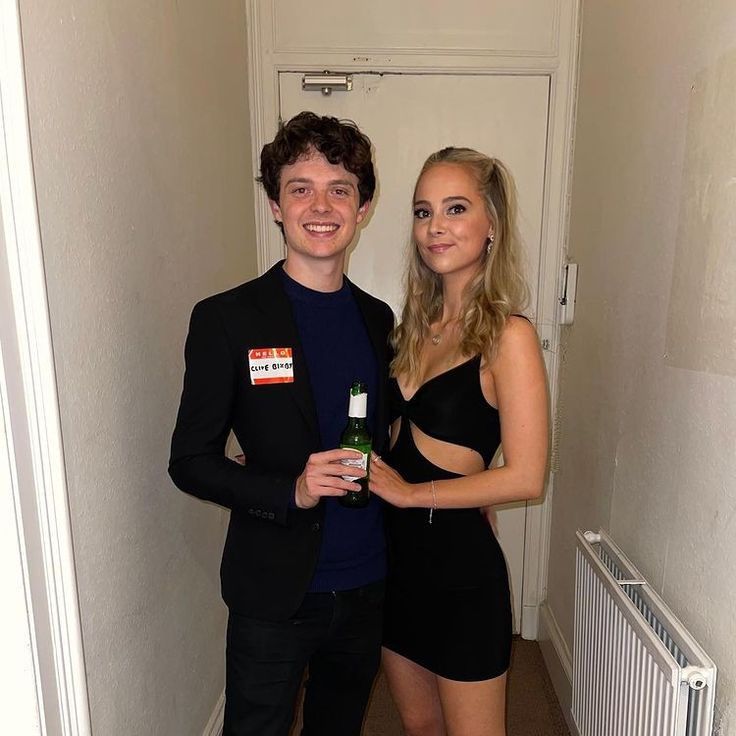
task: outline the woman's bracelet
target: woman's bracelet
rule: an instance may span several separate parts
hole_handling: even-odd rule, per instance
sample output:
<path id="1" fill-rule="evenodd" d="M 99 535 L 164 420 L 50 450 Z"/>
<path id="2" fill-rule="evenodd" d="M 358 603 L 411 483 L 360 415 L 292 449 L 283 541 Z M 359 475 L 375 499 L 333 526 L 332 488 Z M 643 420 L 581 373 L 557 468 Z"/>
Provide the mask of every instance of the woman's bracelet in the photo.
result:
<path id="1" fill-rule="evenodd" d="M 435 481 L 431 479 L 430 483 L 430 487 L 432 496 L 432 506 L 429 511 L 429 516 L 428 523 L 432 524 L 434 510 L 437 508 L 437 498 L 436 494 Z"/>

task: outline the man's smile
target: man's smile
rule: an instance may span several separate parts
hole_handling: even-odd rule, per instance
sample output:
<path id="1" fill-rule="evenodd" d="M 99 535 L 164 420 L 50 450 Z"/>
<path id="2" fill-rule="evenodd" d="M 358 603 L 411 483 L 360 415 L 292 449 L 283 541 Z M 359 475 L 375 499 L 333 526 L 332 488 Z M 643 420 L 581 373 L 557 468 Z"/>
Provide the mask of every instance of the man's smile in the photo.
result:
<path id="1" fill-rule="evenodd" d="M 330 233 L 334 232 L 339 229 L 339 225 L 332 223 L 306 223 L 303 227 L 309 232 L 319 234 L 323 234 Z"/>

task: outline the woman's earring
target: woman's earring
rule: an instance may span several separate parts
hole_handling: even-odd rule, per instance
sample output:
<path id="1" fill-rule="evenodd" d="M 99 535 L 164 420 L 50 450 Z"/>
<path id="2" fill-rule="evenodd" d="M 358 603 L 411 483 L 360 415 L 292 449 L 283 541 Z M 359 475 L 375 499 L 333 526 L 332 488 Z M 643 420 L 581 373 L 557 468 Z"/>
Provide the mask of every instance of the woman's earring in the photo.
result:
<path id="1" fill-rule="evenodd" d="M 495 237 L 493 233 L 491 233 L 486 239 L 486 250 L 487 254 L 490 254 L 494 243 Z"/>

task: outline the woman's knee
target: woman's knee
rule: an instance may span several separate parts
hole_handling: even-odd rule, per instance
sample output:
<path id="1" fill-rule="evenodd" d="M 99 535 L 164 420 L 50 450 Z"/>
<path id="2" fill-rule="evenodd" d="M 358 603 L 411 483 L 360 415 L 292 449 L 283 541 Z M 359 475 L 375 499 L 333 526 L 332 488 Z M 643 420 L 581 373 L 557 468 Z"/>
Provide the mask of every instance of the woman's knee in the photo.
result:
<path id="1" fill-rule="evenodd" d="M 430 713 L 422 713 L 417 711 L 409 714 L 405 713 L 401 715 L 403 728 L 406 736 L 446 736 L 446 732 L 444 727 L 444 723 L 441 717 Z"/>

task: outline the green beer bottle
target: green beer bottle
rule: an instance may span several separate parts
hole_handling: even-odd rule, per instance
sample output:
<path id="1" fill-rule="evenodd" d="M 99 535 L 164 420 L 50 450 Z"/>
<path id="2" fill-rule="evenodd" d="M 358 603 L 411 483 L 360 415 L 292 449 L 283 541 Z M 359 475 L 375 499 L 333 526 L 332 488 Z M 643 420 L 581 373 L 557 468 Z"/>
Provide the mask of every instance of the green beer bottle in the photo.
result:
<path id="1" fill-rule="evenodd" d="M 356 379 L 351 386 L 349 396 L 348 421 L 340 441 L 340 448 L 357 450 L 361 452 L 363 456 L 340 461 L 346 466 L 360 468 L 368 471 L 371 451 L 371 437 L 366 425 L 367 399 L 367 386 L 362 382 Z M 361 487 L 361 491 L 350 491 L 344 496 L 338 499 L 341 505 L 350 508 L 362 508 L 368 505 L 370 495 L 367 476 L 359 478 L 345 474 L 343 479 L 358 483 Z"/>

